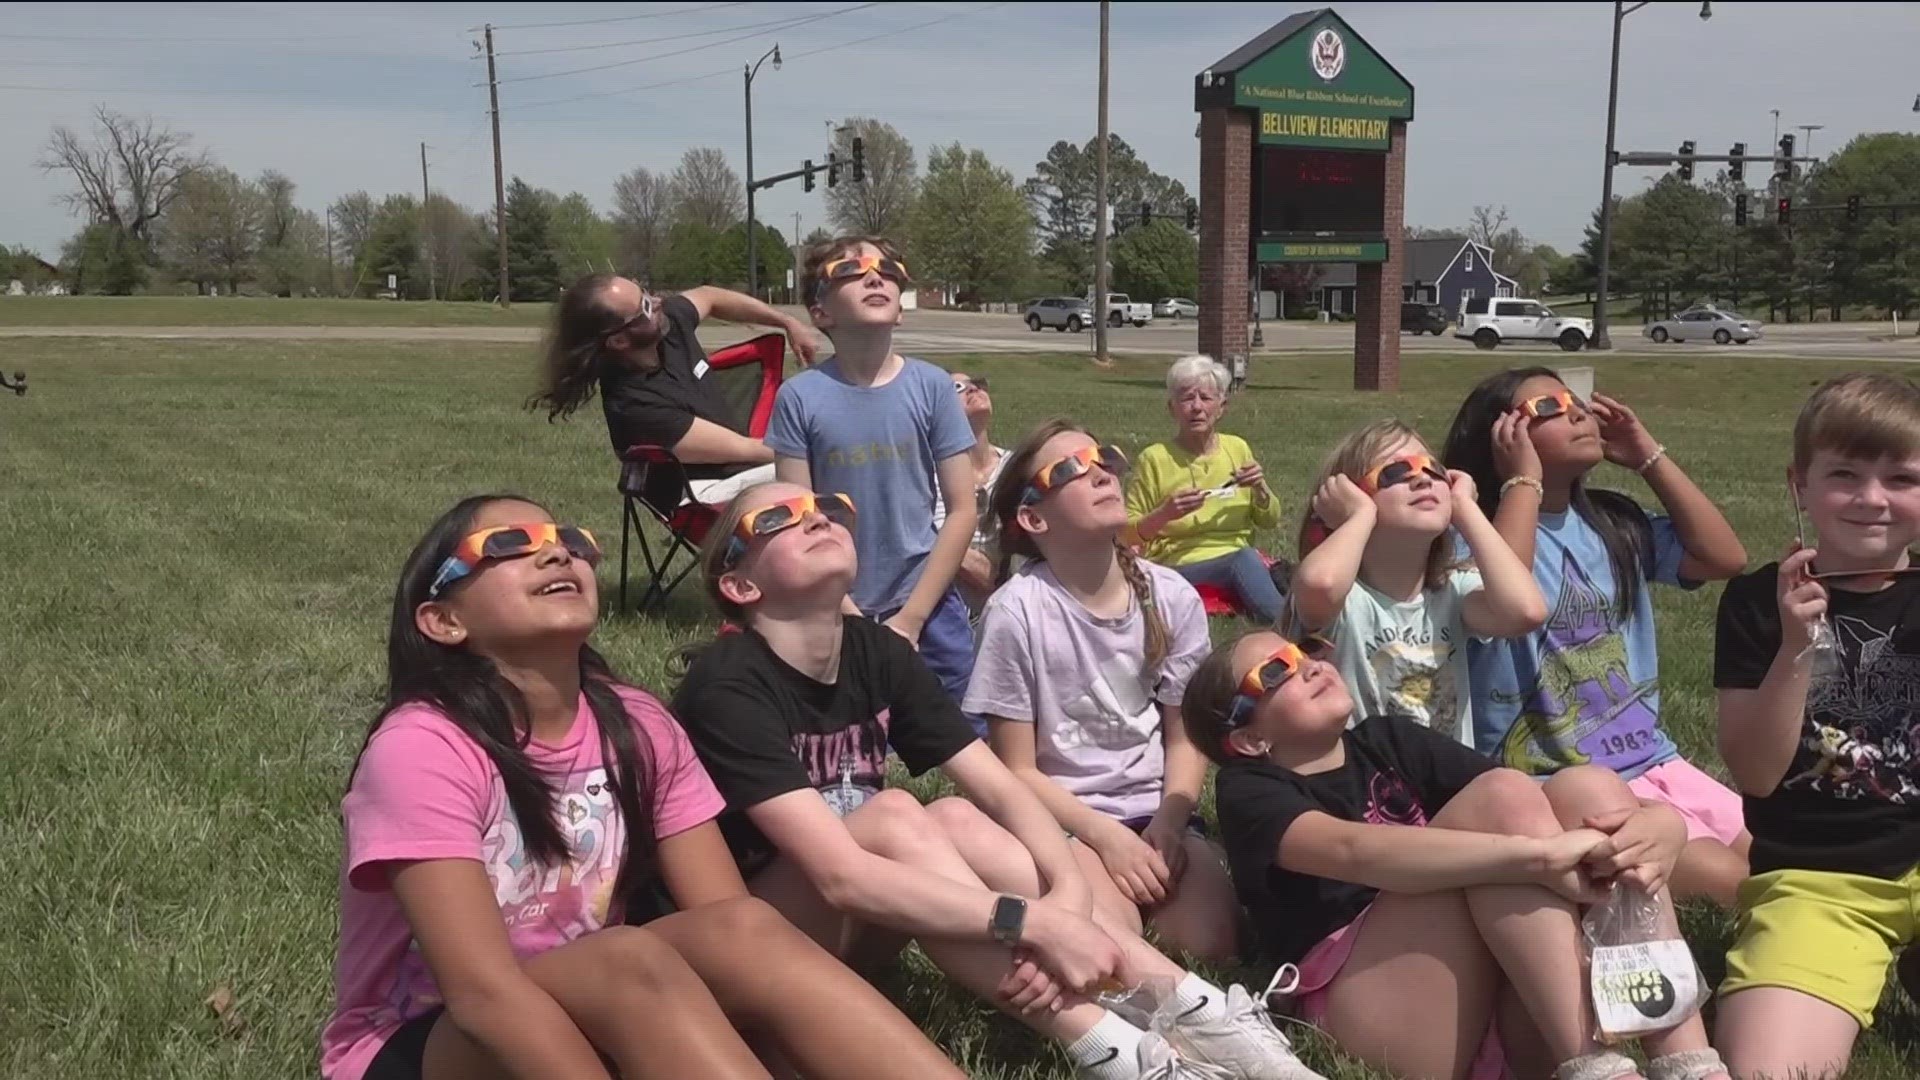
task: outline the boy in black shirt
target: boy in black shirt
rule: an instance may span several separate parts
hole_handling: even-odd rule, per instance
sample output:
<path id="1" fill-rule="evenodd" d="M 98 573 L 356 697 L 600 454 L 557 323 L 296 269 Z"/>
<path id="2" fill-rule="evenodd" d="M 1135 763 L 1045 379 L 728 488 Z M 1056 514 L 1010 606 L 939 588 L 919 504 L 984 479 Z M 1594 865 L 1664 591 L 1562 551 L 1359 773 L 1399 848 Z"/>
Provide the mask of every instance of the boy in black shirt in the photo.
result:
<path id="1" fill-rule="evenodd" d="M 1752 877 L 1740 888 L 1740 935 L 1728 958 L 1716 1033 L 1737 1075 L 1824 1076 L 1843 1072 L 1859 1031 L 1870 1025 L 1895 951 L 1903 948 L 1902 981 L 1914 992 L 1912 947 L 1920 930 L 1920 595 L 1908 549 L 1920 536 L 1920 387 L 1897 375 L 1849 375 L 1830 381 L 1812 394 L 1796 422 L 1790 479 L 1796 506 L 1813 522 L 1819 543 L 1728 583 L 1718 613 L 1715 664 L 1721 752 L 1744 797 L 1752 837 Z"/>
<path id="2" fill-rule="evenodd" d="M 1513 1075 L 1598 1080 L 1641 1076 L 1630 1059 L 1597 1045 L 1580 940 L 1580 905 L 1598 899 L 1595 878 L 1611 878 L 1661 896 L 1686 839 L 1685 824 L 1670 807 L 1637 801 L 1620 777 L 1601 767 L 1571 767 L 1540 784 L 1404 717 L 1366 718 L 1349 730 L 1354 704 L 1321 643 L 1298 644 L 1262 631 L 1216 650 L 1190 680 L 1184 707 L 1191 738 L 1221 766 L 1215 799 L 1236 887 L 1251 912 L 1268 954 L 1292 980 L 1299 1013 L 1371 1065 L 1404 1076 L 1496 1076 L 1510 1062 Z M 1678 1027 L 1645 1039 L 1651 1080 L 1723 1080 L 1726 1076 L 1696 1014 Z M 1606 806 L 1605 813 L 1568 815 L 1576 807 Z"/>

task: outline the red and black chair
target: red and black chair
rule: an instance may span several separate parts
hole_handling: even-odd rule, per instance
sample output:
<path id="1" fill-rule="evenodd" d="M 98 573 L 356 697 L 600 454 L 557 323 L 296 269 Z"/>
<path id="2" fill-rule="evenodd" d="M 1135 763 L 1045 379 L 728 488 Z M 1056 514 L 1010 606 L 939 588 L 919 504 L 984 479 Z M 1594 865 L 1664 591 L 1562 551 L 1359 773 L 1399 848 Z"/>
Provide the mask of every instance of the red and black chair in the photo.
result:
<path id="1" fill-rule="evenodd" d="M 627 609 L 629 541 L 637 535 L 649 577 L 637 607 L 643 613 L 658 607 L 698 564 L 698 549 L 725 506 L 704 504 L 695 499 L 685 467 L 666 447 L 639 444 L 623 452 L 618 488 L 622 498 L 620 609 Z M 709 356 L 700 380 L 715 385 L 738 429 L 757 439 L 764 437 L 784 372 L 786 340 L 783 334 L 772 333 L 720 349 Z M 668 534 L 657 552 L 644 524 L 643 511 Z"/>

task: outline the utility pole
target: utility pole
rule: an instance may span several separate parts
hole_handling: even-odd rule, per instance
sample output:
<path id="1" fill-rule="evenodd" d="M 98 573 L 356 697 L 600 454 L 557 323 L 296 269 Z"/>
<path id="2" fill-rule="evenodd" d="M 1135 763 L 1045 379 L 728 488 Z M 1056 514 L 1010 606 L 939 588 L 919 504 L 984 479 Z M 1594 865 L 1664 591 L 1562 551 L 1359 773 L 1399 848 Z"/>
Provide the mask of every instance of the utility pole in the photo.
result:
<path id="1" fill-rule="evenodd" d="M 420 148 L 422 187 L 421 220 L 423 241 L 423 251 L 429 275 L 429 301 L 437 300 L 437 288 L 432 245 L 432 225 L 429 210 L 429 199 L 428 166 L 426 152 L 428 145 L 421 141 Z"/>
<path id="2" fill-rule="evenodd" d="M 1100 15 L 1097 106 L 1096 196 L 1094 250 L 1094 276 L 1095 364 L 1108 367 L 1112 362 L 1108 354 L 1108 227 L 1109 125 L 1108 108 L 1109 86 L 1109 38 L 1110 0 L 1101 0 L 1099 11 Z"/>
<path id="3" fill-rule="evenodd" d="M 507 247 L 505 226 L 504 181 L 502 161 L 497 78 L 493 40 L 493 27 L 488 23 L 484 28 L 487 59 L 494 162 L 494 174 L 496 197 L 496 235 L 497 243 L 499 304 L 503 307 L 510 306 Z"/>
<path id="4" fill-rule="evenodd" d="M 337 279 L 337 269 L 333 245 L 333 207 L 331 203 L 326 207 L 325 216 L 325 233 L 326 253 L 329 270 L 329 295 L 338 298 Z"/>

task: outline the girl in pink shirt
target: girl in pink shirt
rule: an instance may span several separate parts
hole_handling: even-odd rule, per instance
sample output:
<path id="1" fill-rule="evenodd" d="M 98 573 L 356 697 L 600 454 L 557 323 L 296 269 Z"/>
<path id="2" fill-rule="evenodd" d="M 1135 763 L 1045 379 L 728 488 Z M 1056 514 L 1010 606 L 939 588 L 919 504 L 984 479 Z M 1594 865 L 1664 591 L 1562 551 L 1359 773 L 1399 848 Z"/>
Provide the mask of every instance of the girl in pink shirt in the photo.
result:
<path id="1" fill-rule="evenodd" d="M 806 1076 L 960 1077 L 959 1073 L 890 1003 L 746 891 L 715 823 L 723 802 L 671 715 L 651 695 L 621 684 L 586 641 L 598 618 L 594 539 L 523 499 L 490 496 L 466 499 L 440 518 L 411 553 L 396 591 L 390 632 L 388 699 L 362 750 L 343 803 L 345 834 L 335 1009 L 322 1035 L 322 1074 L 329 1080 L 523 1076 L 764 1078 L 770 1075 L 733 1027 L 749 1027 Z"/>

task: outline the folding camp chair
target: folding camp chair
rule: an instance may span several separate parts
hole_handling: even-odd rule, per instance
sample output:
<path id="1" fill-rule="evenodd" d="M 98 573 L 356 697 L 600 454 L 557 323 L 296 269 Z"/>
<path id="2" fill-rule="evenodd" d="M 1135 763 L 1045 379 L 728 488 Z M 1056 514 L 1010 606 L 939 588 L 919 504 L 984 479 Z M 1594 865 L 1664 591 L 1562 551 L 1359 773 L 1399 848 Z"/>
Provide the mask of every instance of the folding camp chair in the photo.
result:
<path id="1" fill-rule="evenodd" d="M 697 565 L 697 551 L 723 507 L 696 501 L 685 468 L 666 447 L 642 444 L 624 451 L 618 487 L 622 500 L 620 607 L 624 611 L 627 605 L 629 539 L 637 535 L 649 576 L 637 608 L 644 613 L 660 604 Z M 716 386 L 738 428 L 755 439 L 764 438 L 784 370 L 786 340 L 783 334 L 771 333 L 712 352 L 699 378 Z M 643 523 L 641 508 L 668 533 L 658 553 Z"/>

